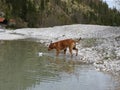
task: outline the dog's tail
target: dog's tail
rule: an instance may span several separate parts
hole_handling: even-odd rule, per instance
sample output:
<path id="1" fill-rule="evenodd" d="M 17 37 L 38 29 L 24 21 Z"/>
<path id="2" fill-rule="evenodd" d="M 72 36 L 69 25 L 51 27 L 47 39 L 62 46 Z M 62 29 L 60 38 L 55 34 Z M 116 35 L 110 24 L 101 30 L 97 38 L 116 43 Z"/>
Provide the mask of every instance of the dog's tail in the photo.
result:
<path id="1" fill-rule="evenodd" d="M 76 39 L 76 43 L 77 41 L 79 44 L 79 42 L 82 38 L 81 37 L 78 39 Z"/>

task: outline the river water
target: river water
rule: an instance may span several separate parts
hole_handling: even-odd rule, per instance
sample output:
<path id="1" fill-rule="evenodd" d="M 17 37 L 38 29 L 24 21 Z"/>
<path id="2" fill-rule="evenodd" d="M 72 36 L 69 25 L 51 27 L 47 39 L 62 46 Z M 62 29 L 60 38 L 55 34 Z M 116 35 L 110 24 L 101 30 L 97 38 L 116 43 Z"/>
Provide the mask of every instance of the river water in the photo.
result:
<path id="1" fill-rule="evenodd" d="M 39 43 L 33 41 L 25 40 L 17 40 L 13 41 L 2 41 L 2 43 L 0 45 L 0 90 L 118 90 L 120 89 L 119 86 L 120 85 L 118 79 L 111 75 L 106 73 L 96 71 L 93 66 L 94 65 L 89 64 L 85 64 L 78 62 L 77 62 L 73 59 L 69 60 L 66 58 L 59 58 L 48 55 L 46 55 L 50 53 L 51 52 L 47 52 L 47 48 L 43 45 Z M 48 53 L 42 56 L 38 56 L 39 52 L 41 52 Z"/>

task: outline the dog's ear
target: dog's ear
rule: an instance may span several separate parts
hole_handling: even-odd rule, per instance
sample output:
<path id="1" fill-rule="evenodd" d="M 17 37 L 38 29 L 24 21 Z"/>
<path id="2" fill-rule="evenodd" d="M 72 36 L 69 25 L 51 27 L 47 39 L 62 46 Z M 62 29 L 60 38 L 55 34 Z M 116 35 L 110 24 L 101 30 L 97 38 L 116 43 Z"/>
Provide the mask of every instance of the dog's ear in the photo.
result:
<path id="1" fill-rule="evenodd" d="M 53 41 L 49 42 L 52 43 L 52 42 Z"/>
<path id="2" fill-rule="evenodd" d="M 52 40 L 48 42 L 51 44 L 52 42 Z"/>

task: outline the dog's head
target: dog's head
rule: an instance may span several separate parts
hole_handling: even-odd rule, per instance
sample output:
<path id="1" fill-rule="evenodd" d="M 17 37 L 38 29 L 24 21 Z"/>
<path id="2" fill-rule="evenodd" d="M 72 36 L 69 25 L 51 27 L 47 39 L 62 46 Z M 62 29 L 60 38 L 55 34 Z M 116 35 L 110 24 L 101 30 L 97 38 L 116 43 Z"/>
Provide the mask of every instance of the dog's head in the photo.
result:
<path id="1" fill-rule="evenodd" d="M 55 49 L 55 43 L 52 43 L 52 40 L 50 44 L 48 47 L 48 51 L 53 50 L 51 49 Z"/>

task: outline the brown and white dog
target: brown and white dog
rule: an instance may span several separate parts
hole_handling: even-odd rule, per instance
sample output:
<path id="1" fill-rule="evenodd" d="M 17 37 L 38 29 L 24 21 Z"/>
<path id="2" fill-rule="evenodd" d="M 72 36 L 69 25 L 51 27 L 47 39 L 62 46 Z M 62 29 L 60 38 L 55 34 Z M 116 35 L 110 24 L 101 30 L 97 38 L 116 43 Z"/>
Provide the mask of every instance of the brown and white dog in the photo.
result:
<path id="1" fill-rule="evenodd" d="M 76 42 L 78 42 L 82 39 L 80 37 L 79 40 L 67 39 L 58 41 L 53 43 L 51 42 L 48 48 L 48 52 L 49 51 L 53 49 L 56 49 L 56 56 L 58 56 L 61 50 L 64 50 L 64 54 L 66 54 L 67 47 L 68 49 L 69 47 L 69 51 L 71 55 L 72 57 L 73 55 L 72 50 L 76 50 L 76 57 L 78 54 L 78 49 L 76 47 Z"/>

